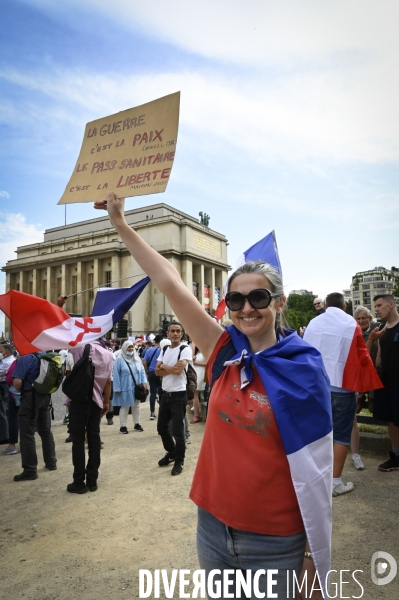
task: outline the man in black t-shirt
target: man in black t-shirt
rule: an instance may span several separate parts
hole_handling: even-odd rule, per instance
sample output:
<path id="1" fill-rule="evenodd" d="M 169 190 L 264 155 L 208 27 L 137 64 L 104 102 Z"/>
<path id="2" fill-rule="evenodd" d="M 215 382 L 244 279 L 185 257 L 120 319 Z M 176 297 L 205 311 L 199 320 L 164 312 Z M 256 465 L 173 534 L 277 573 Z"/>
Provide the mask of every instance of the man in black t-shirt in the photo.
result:
<path id="1" fill-rule="evenodd" d="M 374 401 L 374 418 L 388 422 L 388 431 L 393 450 L 389 452 L 390 459 L 379 465 L 378 469 L 386 472 L 399 470 L 399 316 L 394 297 L 388 295 L 378 295 L 373 298 L 374 306 L 378 316 L 386 323 L 380 330 L 374 329 L 370 334 L 367 344 L 369 349 L 374 340 L 378 339 L 378 350 L 376 364 L 379 369 L 381 378 L 384 388 L 379 390 L 375 390 Z"/>

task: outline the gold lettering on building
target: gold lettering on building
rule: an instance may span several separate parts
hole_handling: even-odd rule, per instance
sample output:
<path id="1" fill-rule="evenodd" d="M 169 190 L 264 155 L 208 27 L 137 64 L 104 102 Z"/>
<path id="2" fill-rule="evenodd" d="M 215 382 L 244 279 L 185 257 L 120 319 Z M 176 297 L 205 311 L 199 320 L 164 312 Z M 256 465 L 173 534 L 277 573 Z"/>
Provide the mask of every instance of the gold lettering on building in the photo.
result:
<path id="1" fill-rule="evenodd" d="M 220 242 L 209 239 L 196 233 L 193 233 L 194 245 L 196 247 L 216 255 L 220 256 Z"/>

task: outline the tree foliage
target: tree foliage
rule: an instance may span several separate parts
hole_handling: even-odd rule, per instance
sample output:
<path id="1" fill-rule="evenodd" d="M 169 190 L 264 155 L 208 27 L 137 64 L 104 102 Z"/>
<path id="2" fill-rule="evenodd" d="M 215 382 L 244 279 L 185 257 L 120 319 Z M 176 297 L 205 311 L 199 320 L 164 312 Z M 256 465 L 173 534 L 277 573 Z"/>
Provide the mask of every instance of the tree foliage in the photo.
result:
<path id="1" fill-rule="evenodd" d="M 350 300 L 346 302 L 346 313 L 349 315 L 353 316 L 353 307 L 352 300 Z"/>
<path id="2" fill-rule="evenodd" d="M 310 320 L 316 316 L 313 304 L 315 297 L 317 296 L 309 294 L 305 295 L 294 294 L 290 294 L 287 301 L 285 316 L 290 327 L 297 329 L 300 327 L 307 326 Z"/>

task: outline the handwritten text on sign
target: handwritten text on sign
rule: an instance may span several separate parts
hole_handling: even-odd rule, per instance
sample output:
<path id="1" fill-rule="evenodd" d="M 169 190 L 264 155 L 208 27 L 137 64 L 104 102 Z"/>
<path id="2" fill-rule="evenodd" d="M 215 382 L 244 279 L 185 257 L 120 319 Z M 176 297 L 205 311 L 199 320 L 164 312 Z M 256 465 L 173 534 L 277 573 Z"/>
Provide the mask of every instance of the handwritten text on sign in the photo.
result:
<path id="1" fill-rule="evenodd" d="M 107 191 L 114 191 L 119 197 L 143 195 L 164 192 L 168 182 L 175 155 L 178 129 L 180 96 L 180 91 L 146 104 L 88 123 L 86 127 L 80 154 L 71 178 L 58 204 L 96 201 L 104 199 Z"/>

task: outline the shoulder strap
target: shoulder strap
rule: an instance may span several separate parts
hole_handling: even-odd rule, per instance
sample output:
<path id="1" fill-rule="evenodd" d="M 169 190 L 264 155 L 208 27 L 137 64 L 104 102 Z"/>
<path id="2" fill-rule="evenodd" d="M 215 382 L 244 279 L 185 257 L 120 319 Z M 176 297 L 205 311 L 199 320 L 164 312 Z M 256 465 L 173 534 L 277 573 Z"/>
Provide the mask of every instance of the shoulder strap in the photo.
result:
<path id="1" fill-rule="evenodd" d="M 156 347 L 152 354 L 150 359 L 147 364 L 148 368 L 149 368 L 153 359 L 156 353 L 157 349 Z"/>
<path id="2" fill-rule="evenodd" d="M 132 378 L 135 386 L 137 385 L 131 368 L 129 364 L 126 360 L 125 358 L 124 360 L 128 367 Z"/>

